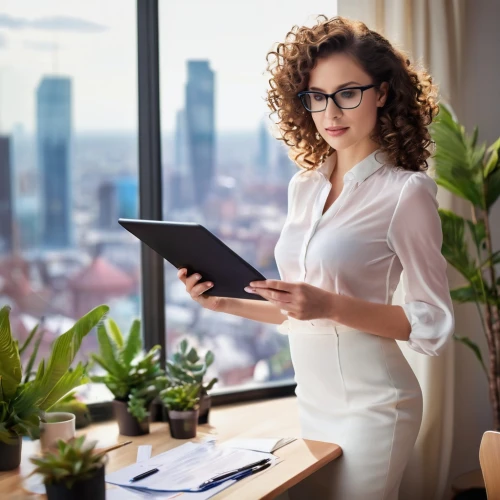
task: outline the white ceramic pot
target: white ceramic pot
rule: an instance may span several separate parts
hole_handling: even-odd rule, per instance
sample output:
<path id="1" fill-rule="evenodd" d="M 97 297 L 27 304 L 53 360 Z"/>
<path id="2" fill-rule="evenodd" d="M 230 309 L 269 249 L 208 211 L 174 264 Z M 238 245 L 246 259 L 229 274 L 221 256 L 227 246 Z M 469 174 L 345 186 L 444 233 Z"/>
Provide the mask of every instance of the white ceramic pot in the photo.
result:
<path id="1" fill-rule="evenodd" d="M 55 445 L 58 439 L 68 440 L 75 437 L 75 415 L 71 413 L 61 412 L 47 412 L 44 417 L 45 422 L 40 422 L 40 441 L 41 449 L 45 450 Z"/>

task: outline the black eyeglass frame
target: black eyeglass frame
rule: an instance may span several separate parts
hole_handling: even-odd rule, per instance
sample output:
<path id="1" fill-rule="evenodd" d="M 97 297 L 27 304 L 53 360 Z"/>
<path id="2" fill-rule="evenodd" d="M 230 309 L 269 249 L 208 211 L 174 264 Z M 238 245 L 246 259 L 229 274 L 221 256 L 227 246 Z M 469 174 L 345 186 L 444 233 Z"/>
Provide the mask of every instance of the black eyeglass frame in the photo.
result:
<path id="1" fill-rule="evenodd" d="M 370 84 L 370 85 L 351 87 L 342 88 L 331 94 L 327 94 L 319 91 L 300 91 L 297 95 L 300 99 L 302 104 L 306 110 L 312 113 L 318 112 L 322 112 L 326 110 L 328 103 L 328 98 L 331 98 L 337 107 L 341 109 L 354 109 L 360 106 L 363 96 L 364 91 L 378 86 L 374 84 Z M 344 107 L 339 105 L 336 100 L 335 95 L 346 90 L 362 90 L 360 101 L 357 106 L 349 107 Z M 308 108 L 303 97 L 310 94 L 318 94 L 322 95 L 326 97 L 326 104 L 324 109 L 320 110 L 313 111 Z"/>

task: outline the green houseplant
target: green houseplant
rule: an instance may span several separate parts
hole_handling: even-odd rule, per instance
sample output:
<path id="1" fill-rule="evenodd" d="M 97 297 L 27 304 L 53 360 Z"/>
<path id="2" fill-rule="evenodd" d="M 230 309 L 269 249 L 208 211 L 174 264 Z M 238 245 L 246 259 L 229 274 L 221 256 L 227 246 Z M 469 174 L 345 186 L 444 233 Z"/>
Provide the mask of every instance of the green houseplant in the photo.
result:
<path id="1" fill-rule="evenodd" d="M 490 212 L 491 208 L 500 195 L 500 138 L 488 147 L 484 144 L 478 144 L 478 127 L 474 129 L 472 136 L 467 135 L 464 128 L 452 116 L 450 112 L 445 106 L 441 106 L 440 114 L 431 127 L 431 132 L 436 145 L 435 161 L 436 183 L 470 203 L 470 219 L 464 218 L 448 210 L 439 209 L 443 231 L 443 239 L 442 252 L 448 263 L 456 269 L 464 279 L 463 285 L 450 291 L 452 299 L 458 303 L 472 302 L 476 305 L 482 328 L 488 347 L 488 365 L 486 365 L 478 345 L 467 336 L 455 335 L 455 339 L 470 347 L 481 364 L 488 378 L 490 399 L 493 407 L 494 429 L 500 432 L 500 280 L 497 276 L 495 266 L 500 263 L 500 250 L 494 250 L 492 246 Z M 471 244 L 466 241 L 469 232 Z"/>
<path id="2" fill-rule="evenodd" d="M 160 392 L 160 397 L 168 411 L 170 433 L 173 438 L 184 439 L 196 437 L 199 410 L 200 390 L 200 383 L 184 383 L 184 384 L 168 387 Z"/>
<path id="3" fill-rule="evenodd" d="M 70 368 L 83 339 L 102 319 L 109 309 L 105 304 L 95 308 L 78 320 L 72 328 L 58 337 L 52 345 L 49 357 L 41 361 L 33 379 L 23 382 L 18 342 L 13 339 L 10 324 L 10 309 L 7 305 L 0 310 L 0 470 L 9 470 L 17 467 L 20 462 L 22 436 L 27 435 L 33 436 L 37 432 L 41 417 L 64 396 L 76 387 L 86 382 L 86 366 L 80 362 L 74 369 Z"/>
<path id="4" fill-rule="evenodd" d="M 100 352 L 92 355 L 93 361 L 105 370 L 106 375 L 95 375 L 91 377 L 93 382 L 104 383 L 114 395 L 113 408 L 119 426 L 120 434 L 130 436 L 145 434 L 149 432 L 149 409 L 153 401 L 167 384 L 165 373 L 161 368 L 159 359 L 161 346 L 155 346 L 146 353 L 143 352 L 141 335 L 140 320 L 135 320 L 132 324 L 126 340 L 114 320 L 109 319 L 105 325 L 100 325 L 97 332 Z"/>
<path id="5" fill-rule="evenodd" d="M 200 403 L 198 423 L 203 424 L 208 422 L 211 403 L 211 398 L 208 392 L 219 379 L 214 376 L 208 383 L 204 384 L 204 378 L 208 368 L 214 363 L 214 356 L 211 350 L 206 352 L 204 359 L 201 359 L 197 351 L 194 347 L 190 347 L 187 340 L 183 339 L 180 344 L 178 351 L 173 354 L 173 360 L 167 360 L 167 375 L 172 385 L 185 384 L 198 384 L 200 388 Z"/>
<path id="6" fill-rule="evenodd" d="M 105 500 L 105 460 L 106 450 L 96 453 L 94 449 L 97 442 L 85 442 L 85 435 L 68 441 L 58 440 L 56 449 L 45 452 L 43 456 L 30 458 L 30 460 L 36 467 L 31 474 L 39 473 L 43 476 L 47 494 L 48 500 L 87 500 L 91 498 L 95 500 Z"/>

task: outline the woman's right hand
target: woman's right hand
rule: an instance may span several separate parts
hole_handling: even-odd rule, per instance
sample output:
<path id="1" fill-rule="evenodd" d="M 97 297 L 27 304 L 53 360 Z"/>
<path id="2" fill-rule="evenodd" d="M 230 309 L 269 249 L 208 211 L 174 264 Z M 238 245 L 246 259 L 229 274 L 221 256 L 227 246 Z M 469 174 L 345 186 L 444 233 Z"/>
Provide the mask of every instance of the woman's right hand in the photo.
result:
<path id="1" fill-rule="evenodd" d="M 186 285 L 186 291 L 190 294 L 191 298 L 205 308 L 216 312 L 220 305 L 221 297 L 209 296 L 202 294 L 213 286 L 213 283 L 207 281 L 207 282 L 198 283 L 201 278 L 201 274 L 195 273 L 188 277 L 187 277 L 187 268 L 180 268 L 177 274 L 178 278 Z"/>

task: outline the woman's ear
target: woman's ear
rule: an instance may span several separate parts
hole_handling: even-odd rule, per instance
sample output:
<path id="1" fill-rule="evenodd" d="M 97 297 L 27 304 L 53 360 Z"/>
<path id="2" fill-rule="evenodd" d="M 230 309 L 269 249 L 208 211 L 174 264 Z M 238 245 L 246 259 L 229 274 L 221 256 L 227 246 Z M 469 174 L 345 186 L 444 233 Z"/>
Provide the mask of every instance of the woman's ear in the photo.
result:
<path id="1" fill-rule="evenodd" d="M 387 99 L 389 88 L 389 84 L 386 82 L 382 82 L 379 88 L 378 92 L 377 103 L 377 107 L 383 107 L 385 104 Z"/>

